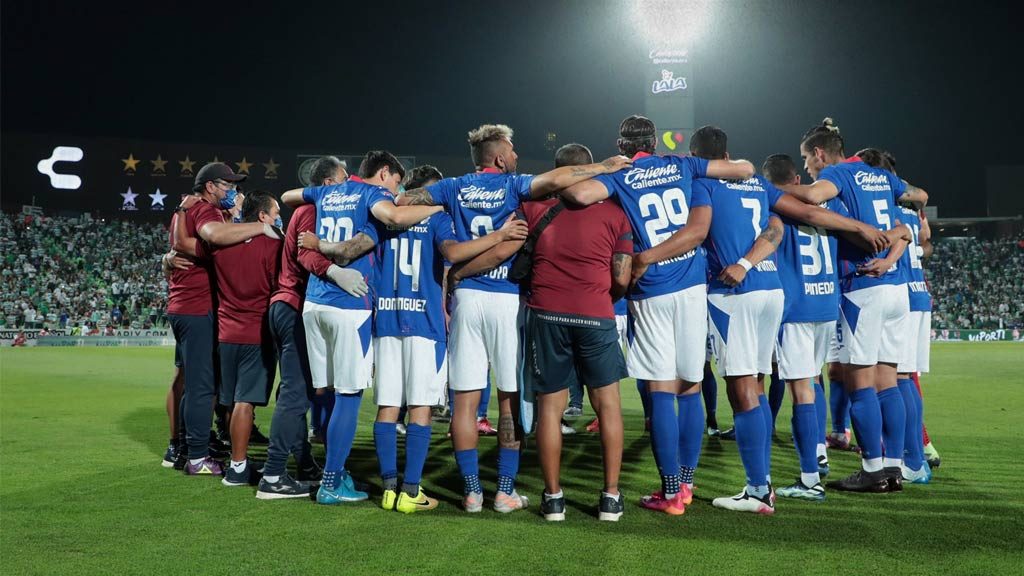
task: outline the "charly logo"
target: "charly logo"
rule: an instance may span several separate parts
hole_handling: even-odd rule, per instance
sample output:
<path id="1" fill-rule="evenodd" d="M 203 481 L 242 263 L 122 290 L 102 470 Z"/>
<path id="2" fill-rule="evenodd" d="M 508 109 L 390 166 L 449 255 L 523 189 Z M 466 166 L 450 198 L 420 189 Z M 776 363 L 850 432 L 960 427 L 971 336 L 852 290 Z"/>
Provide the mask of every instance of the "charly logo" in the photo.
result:
<path id="1" fill-rule="evenodd" d="M 74 190 L 80 188 L 82 182 L 80 177 L 76 175 L 58 173 L 53 168 L 54 164 L 58 162 L 79 162 L 84 157 L 84 153 L 81 148 L 70 146 L 58 146 L 54 148 L 51 157 L 38 161 L 37 168 L 40 173 L 49 177 L 52 188 Z"/>
<path id="2" fill-rule="evenodd" d="M 136 197 L 139 195 L 134 193 L 129 185 L 127 192 L 119 194 L 123 197 L 122 210 L 125 211 L 136 211 L 137 209 L 135 202 Z"/>
<path id="3" fill-rule="evenodd" d="M 652 93 L 655 94 L 684 90 L 688 87 L 687 86 L 685 77 L 675 77 L 673 72 L 662 68 L 661 75 L 661 80 L 655 80 L 652 84 Z"/>

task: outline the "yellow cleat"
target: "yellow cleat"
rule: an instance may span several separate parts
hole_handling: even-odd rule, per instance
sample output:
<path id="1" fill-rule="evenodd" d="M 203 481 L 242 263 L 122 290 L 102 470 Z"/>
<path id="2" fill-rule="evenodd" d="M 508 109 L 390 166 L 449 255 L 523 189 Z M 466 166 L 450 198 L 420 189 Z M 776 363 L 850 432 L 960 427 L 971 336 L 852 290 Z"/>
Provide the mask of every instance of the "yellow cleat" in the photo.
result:
<path id="1" fill-rule="evenodd" d="M 437 507 L 438 500 L 428 497 L 420 487 L 418 494 L 415 498 L 409 496 L 404 492 L 399 493 L 396 510 L 407 514 L 419 511 L 431 510 Z"/>
<path id="2" fill-rule="evenodd" d="M 381 506 L 384 510 L 391 510 L 395 509 L 396 503 L 398 499 L 398 493 L 394 490 L 385 490 L 382 497 Z"/>

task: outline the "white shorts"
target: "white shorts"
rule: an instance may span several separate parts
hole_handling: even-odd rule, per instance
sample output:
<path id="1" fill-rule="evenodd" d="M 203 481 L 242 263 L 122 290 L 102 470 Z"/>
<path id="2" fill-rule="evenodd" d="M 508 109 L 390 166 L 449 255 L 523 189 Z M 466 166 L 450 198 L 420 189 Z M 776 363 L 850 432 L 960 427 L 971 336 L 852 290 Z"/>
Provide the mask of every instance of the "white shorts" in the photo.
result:
<path id="1" fill-rule="evenodd" d="M 375 389 L 375 401 L 378 406 L 435 406 L 443 404 L 447 377 L 447 357 L 445 343 L 418 336 L 394 337 L 386 336 L 374 338 L 374 351 L 376 359 Z"/>
<path id="2" fill-rule="evenodd" d="M 356 393 L 369 387 L 373 363 L 372 330 L 372 315 L 370 310 L 359 310 L 341 309 L 306 301 L 304 305 L 302 314 L 307 343 L 308 357 L 314 388 L 332 387 L 339 393 Z"/>
<path id="3" fill-rule="evenodd" d="M 931 311 L 910 311 L 907 326 L 907 337 L 904 357 L 897 366 L 898 373 L 911 373 L 915 372 L 928 373 L 930 364 Z"/>
<path id="4" fill-rule="evenodd" d="M 898 364 L 905 354 L 907 324 L 909 317 L 909 300 L 906 285 L 879 285 L 844 293 L 841 298 L 841 337 L 839 343 L 839 357 L 841 363 L 868 366 L 884 363 Z"/>
<path id="5" fill-rule="evenodd" d="M 835 321 L 784 323 L 779 332 L 777 350 L 779 375 L 783 380 L 792 381 L 817 377 L 821 372 L 821 368 L 828 354 L 832 339 L 835 334 Z"/>
<path id="6" fill-rule="evenodd" d="M 689 382 L 700 382 L 703 378 L 704 357 L 703 352 L 707 334 L 707 302 L 706 285 L 700 284 L 681 291 L 629 302 L 632 323 L 633 339 L 629 347 L 627 362 L 627 372 L 634 378 L 647 380 L 666 381 L 680 379 Z"/>
<path id="7" fill-rule="evenodd" d="M 711 335 L 710 327 L 709 325 L 708 335 L 706 339 L 705 352 L 705 363 L 713 361 L 714 354 Z"/>
<path id="8" fill-rule="evenodd" d="M 826 360 L 827 363 L 839 363 L 839 340 L 841 337 L 841 323 L 837 321 L 832 323 L 831 324 L 831 333 L 829 347 Z"/>
<path id="9" fill-rule="evenodd" d="M 784 297 L 782 289 L 754 291 L 742 294 L 708 294 L 708 312 L 716 364 L 721 376 L 740 376 L 772 373 L 772 357 L 784 307 Z"/>
<path id="10" fill-rule="evenodd" d="M 619 338 L 620 346 L 624 349 L 628 349 L 628 315 L 615 315 L 616 328 Z"/>
<path id="11" fill-rule="evenodd" d="M 481 390 L 488 385 L 488 362 L 493 373 L 498 391 L 513 392 L 518 390 L 518 377 L 521 358 L 520 330 L 522 323 L 522 308 L 518 295 L 459 288 L 455 291 L 450 322 L 449 346 L 450 352 L 449 385 L 453 390 L 462 391 Z"/>

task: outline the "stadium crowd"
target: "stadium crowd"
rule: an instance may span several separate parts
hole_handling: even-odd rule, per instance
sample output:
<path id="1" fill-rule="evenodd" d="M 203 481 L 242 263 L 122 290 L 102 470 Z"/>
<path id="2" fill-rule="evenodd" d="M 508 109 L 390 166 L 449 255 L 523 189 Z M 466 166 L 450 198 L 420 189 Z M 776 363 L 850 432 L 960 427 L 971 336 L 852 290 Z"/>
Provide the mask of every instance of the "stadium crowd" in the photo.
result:
<path id="1" fill-rule="evenodd" d="M 1024 256 L 1024 241 L 1005 239 L 997 240 L 953 239 L 934 243 L 934 252 L 927 272 L 934 301 L 933 324 L 936 329 L 970 329 L 1019 328 L 1024 326 Z"/>
<path id="2" fill-rule="evenodd" d="M 24 328 L 67 329 L 86 334 L 97 333 L 113 328 L 148 328 L 166 325 L 167 283 L 160 271 L 159 254 L 164 251 L 167 240 L 166 228 L 161 225 L 145 225 L 124 221 L 99 223 L 86 218 L 75 218 L 1 214 L 0 219 L 0 249 L 3 253 L 0 275 L 0 326 Z"/>

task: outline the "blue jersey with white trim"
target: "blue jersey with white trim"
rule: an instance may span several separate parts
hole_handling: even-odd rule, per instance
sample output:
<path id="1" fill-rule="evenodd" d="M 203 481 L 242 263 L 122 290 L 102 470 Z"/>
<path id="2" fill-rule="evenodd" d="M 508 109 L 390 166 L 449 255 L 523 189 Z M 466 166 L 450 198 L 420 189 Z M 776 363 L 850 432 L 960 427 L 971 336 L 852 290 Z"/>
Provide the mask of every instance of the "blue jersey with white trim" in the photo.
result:
<path id="1" fill-rule="evenodd" d="M 739 294 L 762 290 L 781 289 L 775 256 L 771 254 L 749 270 L 740 285 L 730 287 L 717 278 L 722 271 L 746 255 L 759 235 L 768 227 L 769 213 L 782 193 L 760 175 L 743 181 L 700 179 L 694 183 L 694 191 L 703 188 L 711 199 L 712 221 L 708 236 L 704 243 L 707 253 L 709 273 L 709 294 Z"/>
<path id="2" fill-rule="evenodd" d="M 439 249 L 445 241 L 456 241 L 451 217 L 443 212 L 434 214 L 414 226 L 403 229 L 385 229 L 378 247 L 381 265 L 375 311 L 375 335 L 397 337 L 418 336 L 441 342 L 446 341 L 445 321 L 442 306 L 442 283 L 445 263 Z"/>
<path id="3" fill-rule="evenodd" d="M 931 298 L 925 278 L 922 262 L 923 251 L 920 246 L 919 238 L 921 223 L 918 211 L 900 206 L 900 222 L 909 228 L 911 233 L 911 240 L 900 260 L 900 264 L 905 270 L 908 289 L 910 311 L 931 311 L 932 307 Z"/>
<path id="4" fill-rule="evenodd" d="M 818 178 L 833 183 L 839 191 L 838 196 L 848 209 L 852 218 L 873 226 L 883 231 L 890 230 L 894 225 L 893 220 L 899 216 L 896 200 L 906 191 L 906 185 L 891 172 L 869 166 L 858 159 L 826 167 L 820 174 Z M 875 257 L 882 258 L 888 255 L 888 248 L 875 256 L 841 237 L 838 243 L 839 274 L 841 290 L 845 292 L 886 284 L 898 285 L 906 282 L 899 271 L 898 262 L 879 279 L 857 274 L 857 267 Z"/>
<path id="5" fill-rule="evenodd" d="M 776 253 L 779 273 L 785 296 L 783 323 L 834 321 L 838 319 L 839 301 L 839 292 L 837 268 L 837 239 L 825 229 L 812 226 L 781 216 L 784 227 L 784 235 Z M 821 207 L 848 217 L 850 213 L 837 197 L 822 203 Z"/>
<path id="6" fill-rule="evenodd" d="M 610 197 L 619 203 L 627 215 L 633 230 L 635 252 L 642 252 L 667 240 L 672 234 L 686 225 L 691 208 L 710 205 L 710 200 L 704 190 L 698 192 L 693 189 L 693 181 L 706 175 L 708 163 L 706 159 L 690 156 L 656 156 L 641 153 L 635 156 L 632 167 L 597 177 L 605 186 Z M 639 300 L 683 290 L 706 282 L 706 257 L 698 245 L 694 250 L 662 262 L 651 265 L 628 296 L 632 300 Z"/>
<path id="7" fill-rule="evenodd" d="M 350 239 L 357 233 L 365 233 L 378 243 L 379 237 L 376 228 L 377 221 L 371 217 L 370 208 L 378 202 L 393 202 L 393 197 L 387 189 L 379 186 L 367 184 L 359 180 L 349 180 L 341 184 L 303 188 L 303 199 L 308 203 L 315 204 L 317 211 L 316 231 L 319 239 L 331 242 L 342 242 Z M 372 250 L 350 263 L 347 267 L 361 272 L 370 288 L 370 294 L 360 298 L 352 296 L 327 279 L 311 274 L 305 297 L 307 301 L 342 309 L 372 310 L 377 270 L 376 262 L 377 254 Z"/>
<path id="8" fill-rule="evenodd" d="M 453 222 L 456 239 L 460 242 L 472 240 L 500 228 L 515 211 L 523 200 L 529 198 L 533 175 L 507 174 L 488 169 L 484 171 L 453 178 L 446 178 L 426 188 L 435 204 L 445 207 Z M 519 285 L 508 280 L 509 267 L 514 260 L 513 256 L 488 273 L 460 280 L 459 287 L 494 292 L 519 294 Z"/>

